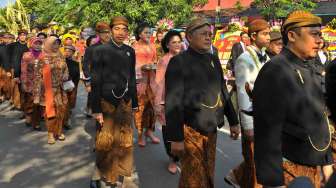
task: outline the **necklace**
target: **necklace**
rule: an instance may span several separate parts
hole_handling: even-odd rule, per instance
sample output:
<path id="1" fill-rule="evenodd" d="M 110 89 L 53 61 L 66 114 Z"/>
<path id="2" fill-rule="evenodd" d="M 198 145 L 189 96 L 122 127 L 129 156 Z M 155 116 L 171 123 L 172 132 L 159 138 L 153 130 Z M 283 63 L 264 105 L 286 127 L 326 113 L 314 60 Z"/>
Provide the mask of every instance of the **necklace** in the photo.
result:
<path id="1" fill-rule="evenodd" d="M 329 139 L 328 143 L 325 147 L 319 148 L 314 144 L 309 134 L 308 137 L 310 144 L 313 148 L 314 149 L 317 151 L 322 152 L 327 150 L 330 146 L 332 139 L 332 135 L 335 131 L 334 127 L 330 124 L 329 120 L 326 114 L 326 112 L 323 112 L 324 117 L 326 120 L 328 128 L 329 135 Z M 296 69 L 295 70 L 295 71 L 297 74 L 299 78 L 302 85 L 304 85 L 305 82 L 304 81 L 301 73 L 300 70 Z"/>

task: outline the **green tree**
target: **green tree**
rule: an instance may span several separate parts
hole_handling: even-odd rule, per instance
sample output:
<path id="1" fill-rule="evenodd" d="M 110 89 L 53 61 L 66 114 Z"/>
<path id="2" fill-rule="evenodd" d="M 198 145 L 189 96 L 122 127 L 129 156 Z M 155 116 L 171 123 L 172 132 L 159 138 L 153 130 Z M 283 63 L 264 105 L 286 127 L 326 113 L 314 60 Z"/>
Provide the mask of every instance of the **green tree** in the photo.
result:
<path id="1" fill-rule="evenodd" d="M 0 27 L 1 27 L 10 32 L 14 34 L 15 34 L 19 31 L 17 30 L 23 29 L 30 30 L 30 25 L 28 16 L 26 10 L 21 2 L 21 0 L 16 0 L 15 4 L 12 4 L 0 10 Z"/>
<path id="2" fill-rule="evenodd" d="M 23 3 L 29 14 L 32 14 L 34 19 L 32 23 L 35 24 L 46 24 L 52 21 L 56 21 L 65 25 L 71 23 L 77 26 L 93 26 L 98 21 L 105 21 L 109 22 L 110 18 L 115 15 L 122 15 L 128 18 L 131 24 L 132 29 L 136 23 L 143 22 L 147 22 L 153 25 L 159 20 L 163 18 L 170 18 L 178 25 L 186 22 L 192 14 L 193 7 L 203 5 L 208 1 L 206 0 L 127 0 L 25 0 Z"/>
<path id="3" fill-rule="evenodd" d="M 305 10 L 309 11 L 313 10 L 316 6 L 316 4 L 314 0 L 255 0 L 253 4 L 261 10 L 261 14 L 268 19 L 277 18 L 281 18 L 285 17 L 291 12 L 295 10 Z"/>

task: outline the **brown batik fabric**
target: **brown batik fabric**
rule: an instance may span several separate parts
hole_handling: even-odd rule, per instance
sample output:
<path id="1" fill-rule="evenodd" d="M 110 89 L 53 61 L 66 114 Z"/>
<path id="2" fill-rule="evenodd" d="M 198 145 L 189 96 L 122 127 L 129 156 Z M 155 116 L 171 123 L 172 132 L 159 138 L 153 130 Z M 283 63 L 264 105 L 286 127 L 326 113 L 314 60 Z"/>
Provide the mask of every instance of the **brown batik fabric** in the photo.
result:
<path id="1" fill-rule="evenodd" d="M 135 125 L 138 131 L 138 134 L 142 136 L 144 129 L 148 129 L 154 131 L 155 129 L 155 121 L 154 102 L 154 95 L 150 86 L 148 85 L 147 84 L 146 91 L 144 94 L 139 93 L 138 98 L 138 103 L 139 109 L 135 114 Z"/>
<path id="2" fill-rule="evenodd" d="M 72 91 L 68 92 L 67 91 L 68 103 L 70 109 L 74 109 L 76 104 L 77 94 L 77 86 L 75 86 L 75 87 Z"/>
<path id="3" fill-rule="evenodd" d="M 13 78 L 11 81 L 11 100 L 13 104 L 16 109 L 21 109 L 21 97 L 19 83 L 17 83 Z"/>
<path id="4" fill-rule="evenodd" d="M 43 107 L 38 104 L 32 104 L 32 108 L 33 107 L 31 118 L 32 116 L 32 122 L 31 122 L 33 127 L 38 127 L 40 126 L 42 111 L 43 111 Z"/>
<path id="5" fill-rule="evenodd" d="M 215 165 L 216 143 L 217 133 L 209 133 L 208 136 L 201 135 L 201 134 L 188 126 L 184 126 L 184 136 L 185 152 L 181 159 L 181 174 L 179 184 L 179 188 L 214 188 L 214 175 Z"/>
<path id="6" fill-rule="evenodd" d="M 56 54 L 48 55 L 50 54 L 43 53 L 39 59 L 39 63 L 34 67 L 34 79 L 33 86 L 34 84 L 33 90 L 34 102 L 35 104 L 39 104 L 43 106 L 45 105 L 45 95 L 44 97 L 45 91 L 44 84 L 42 74 L 43 65 L 46 63 L 50 64 L 51 70 L 52 87 L 53 91 L 54 101 L 53 101 L 55 106 L 64 106 L 68 105 L 68 101 L 66 92 L 62 89 L 63 83 L 68 80 L 69 76 L 69 74 L 66 62 L 62 55 L 58 53 Z"/>
<path id="7" fill-rule="evenodd" d="M 75 86 L 75 87 L 72 91 L 68 92 L 67 93 L 68 105 L 67 107 L 65 120 L 64 125 L 67 125 L 69 120 L 71 117 L 72 112 L 71 110 L 75 108 L 76 102 L 77 90 L 77 86 Z"/>
<path id="8" fill-rule="evenodd" d="M 60 136 L 63 132 L 63 127 L 66 120 L 67 106 L 67 104 L 61 104 L 63 105 L 57 104 L 55 104 L 56 116 L 52 118 L 47 118 L 46 113 L 45 115 L 46 125 L 49 133 L 53 133 L 56 136 Z M 63 95 L 64 100 L 66 101 L 67 99 L 66 95 Z M 61 94 L 57 94 L 58 96 L 62 96 Z"/>
<path id="9" fill-rule="evenodd" d="M 336 137 L 336 133 L 333 133 L 333 136 L 331 144 L 333 159 L 334 159 L 334 163 L 336 164 Z M 336 170 L 336 165 L 335 165 L 334 166 Z"/>
<path id="10" fill-rule="evenodd" d="M 23 101 L 22 105 L 24 113 L 26 117 L 26 121 L 27 123 L 31 123 L 32 122 L 33 106 L 33 95 L 30 93 L 24 92 L 23 95 Z"/>
<path id="11" fill-rule="evenodd" d="M 312 182 L 315 188 L 320 188 L 321 186 L 321 179 L 320 177 L 321 173 L 321 169 L 320 171 L 319 167 L 312 167 L 300 165 L 294 163 L 289 161 L 285 161 L 283 164 L 284 171 L 285 185 L 287 185 L 297 177 L 304 176 L 308 177 Z"/>
<path id="12" fill-rule="evenodd" d="M 5 84 L 6 77 L 6 73 L 2 67 L 0 67 L 0 96 L 4 95 L 4 87 L 6 83 Z"/>
<path id="13" fill-rule="evenodd" d="M 241 188 L 262 188 L 262 185 L 258 184 L 256 178 L 256 172 L 254 160 L 254 142 L 250 141 L 246 139 L 242 139 L 242 151 L 244 160 L 238 167 L 233 170 L 235 177 Z"/>
<path id="14" fill-rule="evenodd" d="M 131 125 L 131 121 L 132 117 L 131 112 L 131 101 L 127 102 L 123 101 L 116 107 L 109 103 L 103 100 L 101 103 L 101 106 L 104 119 L 104 123 L 101 129 L 97 131 L 96 142 L 96 165 L 98 169 L 100 175 L 102 179 L 106 182 L 114 184 L 118 181 L 120 176 L 130 177 L 132 173 L 133 167 L 133 129 Z"/>
<path id="15" fill-rule="evenodd" d="M 11 96 L 11 77 L 7 75 L 7 74 L 6 72 L 6 76 L 5 78 L 3 90 L 4 90 L 5 98 L 8 100 L 10 100 Z"/>

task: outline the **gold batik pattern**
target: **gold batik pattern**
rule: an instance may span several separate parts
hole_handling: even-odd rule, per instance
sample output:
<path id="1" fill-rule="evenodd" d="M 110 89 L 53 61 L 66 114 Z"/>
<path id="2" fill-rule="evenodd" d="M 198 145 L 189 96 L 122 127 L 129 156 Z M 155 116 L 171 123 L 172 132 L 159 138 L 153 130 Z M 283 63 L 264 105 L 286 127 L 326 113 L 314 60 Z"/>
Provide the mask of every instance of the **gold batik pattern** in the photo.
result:
<path id="1" fill-rule="evenodd" d="M 185 152 L 181 159 L 181 175 L 179 183 L 179 188 L 214 188 L 214 177 L 215 163 L 216 147 L 216 143 L 217 133 L 210 133 L 206 136 L 202 135 L 188 126 L 184 126 L 184 136 Z"/>
<path id="2" fill-rule="evenodd" d="M 109 183 L 115 184 L 119 180 L 119 176 L 123 176 L 130 177 L 132 173 L 133 167 L 133 129 L 131 125 L 131 121 L 132 117 L 131 112 L 131 101 L 127 102 L 123 101 L 116 107 L 104 100 L 101 102 L 102 114 L 103 112 L 104 121 L 103 125 L 101 129 L 97 131 L 96 142 L 96 165 L 98 169 L 100 175 L 103 180 Z"/>
<path id="3" fill-rule="evenodd" d="M 333 158 L 334 160 L 335 165 L 336 163 L 336 133 L 333 133 L 333 136 L 331 144 Z M 336 165 L 335 168 L 336 170 Z"/>
<path id="4" fill-rule="evenodd" d="M 315 188 L 320 188 L 320 184 L 321 178 L 320 179 L 321 172 L 319 168 L 320 167 L 312 167 L 300 165 L 294 163 L 289 161 L 285 161 L 283 164 L 284 171 L 285 185 L 287 185 L 297 177 L 304 176 L 308 177 L 312 182 Z"/>
<path id="5" fill-rule="evenodd" d="M 254 144 L 253 142 L 246 139 L 242 139 L 242 151 L 244 159 L 244 160 L 237 168 L 233 170 L 235 177 L 241 188 L 262 188 L 262 185 L 258 184 L 256 178 L 256 172 L 254 158 Z"/>
<path id="6" fill-rule="evenodd" d="M 154 94 L 151 88 L 148 83 L 144 94 L 139 93 L 138 98 L 138 103 L 139 109 L 135 114 L 135 124 L 138 131 L 138 134 L 142 136 L 144 129 L 148 129 L 154 131 L 155 129 L 155 118 L 154 105 L 153 107 L 154 101 Z"/>
<path id="7" fill-rule="evenodd" d="M 55 136 L 59 136 L 62 134 L 63 130 L 63 128 L 65 120 L 67 107 L 66 105 L 56 105 L 55 108 L 56 112 L 56 116 L 53 118 L 47 118 L 46 114 L 45 113 L 45 118 L 46 126 L 48 130 L 49 133 L 53 133 Z"/>

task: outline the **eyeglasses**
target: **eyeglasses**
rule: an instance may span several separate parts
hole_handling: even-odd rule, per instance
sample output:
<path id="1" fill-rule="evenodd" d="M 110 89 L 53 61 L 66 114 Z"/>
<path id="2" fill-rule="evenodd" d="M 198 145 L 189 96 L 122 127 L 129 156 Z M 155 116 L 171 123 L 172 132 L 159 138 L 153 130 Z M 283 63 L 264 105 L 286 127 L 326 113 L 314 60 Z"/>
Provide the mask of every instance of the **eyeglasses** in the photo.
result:
<path id="1" fill-rule="evenodd" d="M 203 32 L 195 32 L 195 34 L 202 37 L 203 38 L 207 38 L 207 37 L 211 38 L 212 36 L 212 32 L 205 31 Z"/>

